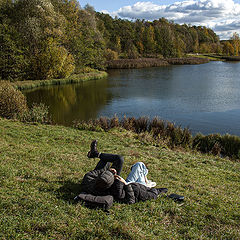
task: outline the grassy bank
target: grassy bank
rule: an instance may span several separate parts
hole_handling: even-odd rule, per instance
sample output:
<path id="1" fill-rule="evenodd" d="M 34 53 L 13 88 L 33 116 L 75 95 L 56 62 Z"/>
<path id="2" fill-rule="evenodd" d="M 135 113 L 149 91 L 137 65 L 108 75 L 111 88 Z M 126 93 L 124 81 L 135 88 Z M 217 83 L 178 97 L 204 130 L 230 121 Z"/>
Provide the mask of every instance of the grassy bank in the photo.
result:
<path id="1" fill-rule="evenodd" d="M 217 55 L 202 54 L 188 54 L 188 56 L 189 56 L 202 59 L 208 59 L 210 61 L 223 61 L 223 59 L 220 59 L 222 58 L 215 56 Z"/>
<path id="2" fill-rule="evenodd" d="M 189 54 L 189 56 L 193 56 L 197 58 L 206 58 L 212 61 L 240 61 L 240 56 L 227 56 L 215 54 Z"/>
<path id="3" fill-rule="evenodd" d="M 30 89 L 42 86 L 55 85 L 67 84 L 74 83 L 78 83 L 90 80 L 94 80 L 101 79 L 107 77 L 107 73 L 102 71 L 99 71 L 95 70 L 97 71 L 87 73 L 77 74 L 71 75 L 70 77 L 62 79 L 58 79 L 42 80 L 37 80 L 31 81 L 33 80 L 22 81 L 18 81 L 13 83 L 13 84 L 17 89 L 21 90 Z"/>
<path id="4" fill-rule="evenodd" d="M 173 151 L 161 145 L 157 146 L 138 139 L 136 134 L 125 130 L 117 129 L 112 129 L 107 132 L 99 132 L 80 130 L 58 126 L 26 124 L 0 119 L 0 182 L 1 186 L 0 191 L 0 239 L 240 239 L 239 225 L 240 219 L 240 163 L 238 162 L 193 152 Z M 122 176 L 126 177 L 131 165 L 138 161 L 144 161 L 149 169 L 149 178 L 157 182 L 159 187 L 168 187 L 170 193 L 175 192 L 185 196 L 185 203 L 180 205 L 163 197 L 150 201 L 129 205 L 115 203 L 108 215 L 100 210 L 90 210 L 78 204 L 74 204 L 72 199 L 80 191 L 79 183 L 85 173 L 96 165 L 96 160 L 87 158 L 86 154 L 92 139 L 99 139 L 99 151 L 123 154 L 125 161 Z"/>
<path id="5" fill-rule="evenodd" d="M 137 68 L 156 67 L 172 65 L 194 64 L 201 64 L 209 62 L 209 60 L 208 59 L 204 59 L 193 57 L 188 57 L 186 58 L 168 58 L 164 59 L 156 58 L 149 58 L 129 59 L 121 59 L 109 61 L 107 63 L 107 68 L 110 69 L 126 69 Z"/>
<path id="6" fill-rule="evenodd" d="M 182 128 L 174 124 L 174 123 L 163 120 L 156 117 L 150 120 L 148 117 L 141 117 L 137 118 L 133 117 L 125 117 L 120 119 L 116 116 L 112 118 L 102 117 L 98 119 L 91 119 L 87 121 L 80 121 L 75 123 L 73 126 L 80 130 L 108 131 L 113 128 L 118 127 L 137 133 L 139 138 L 145 139 L 149 142 L 156 144 L 161 144 L 166 146 L 172 149 L 181 147 L 180 148 L 196 150 L 200 151 L 203 153 L 210 153 L 218 156 L 231 158 L 233 160 L 239 161 L 240 157 L 240 137 L 238 136 L 226 134 L 225 135 L 217 134 L 202 135 L 200 133 L 194 136 L 188 128 Z"/>

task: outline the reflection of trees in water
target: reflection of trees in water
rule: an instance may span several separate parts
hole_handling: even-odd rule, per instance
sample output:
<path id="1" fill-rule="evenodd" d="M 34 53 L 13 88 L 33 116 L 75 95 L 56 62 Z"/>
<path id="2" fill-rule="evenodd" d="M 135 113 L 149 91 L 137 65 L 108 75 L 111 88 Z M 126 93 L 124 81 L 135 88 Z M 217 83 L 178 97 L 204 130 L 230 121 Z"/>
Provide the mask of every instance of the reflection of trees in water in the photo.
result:
<path id="1" fill-rule="evenodd" d="M 39 89 L 35 91 L 26 91 L 25 94 L 29 103 L 38 102 L 36 103 L 42 102 L 48 106 L 54 122 L 69 125 L 75 120 L 86 120 L 90 118 L 96 118 L 98 113 L 101 109 L 112 97 L 110 93 L 107 92 L 108 82 L 106 78 L 102 80 L 93 81 L 80 84 L 66 85 L 54 86 L 50 86 Z"/>

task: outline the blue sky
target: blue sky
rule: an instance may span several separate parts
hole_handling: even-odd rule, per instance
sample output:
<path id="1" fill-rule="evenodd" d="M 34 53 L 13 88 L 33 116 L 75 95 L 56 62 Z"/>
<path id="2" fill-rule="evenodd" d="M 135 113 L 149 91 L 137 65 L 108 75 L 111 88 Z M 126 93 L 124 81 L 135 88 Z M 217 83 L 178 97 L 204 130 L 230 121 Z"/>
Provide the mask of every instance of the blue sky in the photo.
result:
<path id="1" fill-rule="evenodd" d="M 123 0 L 119 1 L 113 0 L 79 0 L 80 5 L 83 7 L 88 3 L 94 7 L 96 11 L 108 13 L 113 16 L 118 16 L 119 18 L 152 20 L 164 17 L 177 23 L 181 24 L 186 23 L 186 24 L 206 26 L 212 28 L 220 37 L 220 39 L 229 39 L 235 31 L 240 35 L 240 0 L 186 0 L 182 1 L 168 0 L 151 0 L 147 1 L 141 0 Z"/>
<path id="2" fill-rule="evenodd" d="M 102 0 L 104 1 L 96 0 L 78 0 L 81 6 L 82 7 L 83 7 L 88 3 L 95 8 L 96 11 L 108 10 L 110 12 L 116 11 L 122 7 L 125 6 L 129 5 L 133 5 L 138 2 L 141 2 L 138 0 Z M 150 1 L 156 4 L 169 4 L 175 2 L 177 2 L 173 0 L 157 0 L 153 1 Z M 147 2 L 146 0 L 145 2 Z"/>

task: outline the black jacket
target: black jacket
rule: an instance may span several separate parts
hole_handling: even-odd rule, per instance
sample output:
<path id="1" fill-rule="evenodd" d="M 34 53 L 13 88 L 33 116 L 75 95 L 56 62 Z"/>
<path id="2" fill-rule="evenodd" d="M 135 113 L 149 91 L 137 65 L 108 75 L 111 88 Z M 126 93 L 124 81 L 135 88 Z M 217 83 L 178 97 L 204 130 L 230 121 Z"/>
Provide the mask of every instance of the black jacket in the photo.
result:
<path id="1" fill-rule="evenodd" d="M 101 196 L 110 194 L 109 193 L 109 190 L 99 192 L 95 187 L 97 178 L 105 171 L 107 171 L 109 169 L 109 165 L 106 165 L 105 167 L 99 170 L 93 170 L 85 174 L 82 181 L 81 186 L 81 188 L 82 192 L 83 192 L 95 195 L 96 196 L 101 195 Z"/>
<path id="2" fill-rule="evenodd" d="M 154 188 L 150 188 L 145 186 L 145 185 L 138 183 L 131 183 L 126 185 L 117 179 L 116 179 L 113 184 L 109 190 L 110 194 L 113 195 L 114 199 L 117 201 L 126 203 L 131 204 L 135 203 L 139 201 L 144 201 L 152 199 L 156 199 L 158 195 L 158 191 Z"/>

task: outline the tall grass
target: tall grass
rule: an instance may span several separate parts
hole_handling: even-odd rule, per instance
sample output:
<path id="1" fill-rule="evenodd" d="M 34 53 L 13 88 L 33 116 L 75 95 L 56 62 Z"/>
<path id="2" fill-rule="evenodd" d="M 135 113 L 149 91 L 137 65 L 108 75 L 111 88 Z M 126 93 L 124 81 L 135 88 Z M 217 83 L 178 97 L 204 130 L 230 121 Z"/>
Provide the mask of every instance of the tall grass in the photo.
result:
<path id="1" fill-rule="evenodd" d="M 110 69 L 124 69 L 139 68 L 154 67 L 165 66 L 169 65 L 167 61 L 163 59 L 155 58 L 140 58 L 138 59 L 122 59 L 107 61 L 107 68 Z"/>
<path id="2" fill-rule="evenodd" d="M 209 61 L 209 59 L 205 58 L 192 57 L 188 57 L 186 58 L 167 58 L 166 60 L 169 64 L 174 65 L 193 64 L 199 64 L 208 63 Z"/>
<path id="3" fill-rule="evenodd" d="M 153 141 L 158 144 L 159 143 L 163 143 L 171 148 L 180 147 L 188 149 L 192 149 L 200 151 L 204 153 L 208 153 L 224 157 L 229 157 L 233 159 L 240 159 L 240 137 L 236 136 L 228 135 L 212 134 L 205 136 L 201 134 L 197 134 L 196 136 L 192 136 L 191 131 L 187 128 L 182 128 L 170 122 L 162 120 L 156 117 L 150 120 L 148 117 L 142 117 L 138 118 L 130 117 L 125 117 L 120 120 L 115 116 L 114 118 L 101 117 L 98 119 L 92 119 L 88 121 L 81 121 L 74 124 L 74 128 L 75 127 L 82 130 L 103 131 L 108 131 L 113 128 L 122 128 L 133 132 L 138 134 L 142 138 L 144 133 L 146 141 Z"/>
<path id="4" fill-rule="evenodd" d="M 223 135 L 217 134 L 213 134 L 205 136 L 201 134 L 199 134 L 194 137 L 193 142 L 193 147 L 205 153 L 209 153 L 209 152 L 215 155 L 223 156 L 227 156 L 232 158 L 239 159 L 240 157 L 240 137 L 227 134 L 222 136 Z"/>
<path id="5" fill-rule="evenodd" d="M 110 69 L 121 69 L 140 68 L 151 67 L 168 66 L 169 64 L 174 65 L 193 64 L 201 64 L 209 62 L 209 61 L 210 60 L 201 58 L 193 57 L 187 58 L 169 58 L 165 59 L 157 58 L 149 58 L 129 59 L 124 59 L 112 60 L 107 62 L 107 68 Z"/>
<path id="6" fill-rule="evenodd" d="M 135 117 L 128 117 L 124 116 L 120 121 L 116 116 L 113 118 L 101 117 L 98 119 L 92 119 L 88 121 L 82 121 L 75 123 L 75 127 L 82 130 L 85 129 L 85 130 L 106 131 L 110 130 L 111 128 L 120 127 L 132 131 L 137 134 L 146 133 L 150 134 L 151 136 L 156 142 L 163 141 L 170 147 L 173 148 L 179 146 L 187 148 L 191 146 L 192 140 L 192 136 L 190 130 L 187 128 L 182 129 L 182 128 L 176 126 L 172 123 L 158 119 L 157 117 L 151 120 L 147 117 L 133 118 Z"/>

